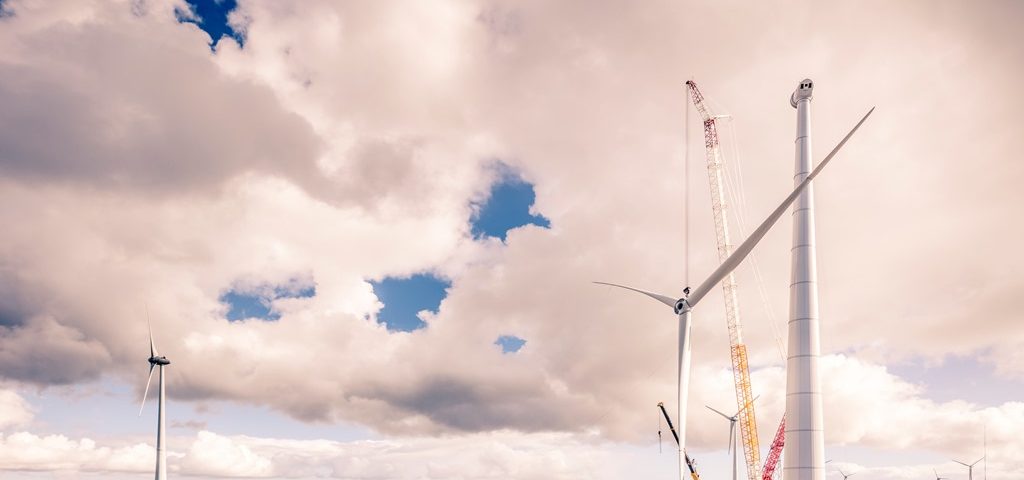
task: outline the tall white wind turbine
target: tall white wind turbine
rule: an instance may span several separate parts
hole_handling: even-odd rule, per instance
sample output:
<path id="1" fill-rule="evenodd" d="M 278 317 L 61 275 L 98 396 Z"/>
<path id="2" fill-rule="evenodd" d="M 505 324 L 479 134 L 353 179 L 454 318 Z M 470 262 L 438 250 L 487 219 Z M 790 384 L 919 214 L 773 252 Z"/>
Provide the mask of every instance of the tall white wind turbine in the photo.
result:
<path id="1" fill-rule="evenodd" d="M 709 277 L 691 292 L 689 287 L 683 289 L 683 297 L 676 299 L 672 297 L 621 285 L 602 282 L 597 283 L 631 290 L 648 296 L 672 308 L 678 317 L 678 397 L 677 408 L 679 447 L 678 461 L 680 477 L 683 478 L 687 470 L 685 460 L 686 421 L 691 349 L 690 345 L 691 311 L 708 292 L 739 265 L 796 199 L 822 170 L 875 109 L 873 107 L 819 164 L 792 192 L 750 235 L 729 257 L 725 259 Z"/>
<path id="2" fill-rule="evenodd" d="M 158 418 L 157 438 L 156 445 L 157 454 L 155 472 L 155 480 L 165 480 L 167 467 L 166 463 L 165 420 L 165 392 L 164 367 L 171 362 L 164 356 L 160 356 L 155 346 L 153 338 L 151 325 L 149 325 L 150 356 L 148 359 L 150 366 L 149 377 L 147 381 L 146 387 L 139 414 L 141 416 L 147 397 L 153 374 L 154 368 L 159 367 L 159 381 Z"/>
<path id="3" fill-rule="evenodd" d="M 707 405 L 704 406 L 723 417 L 730 422 L 729 439 L 729 443 L 727 449 L 727 453 L 731 451 L 733 464 L 732 467 L 732 479 L 737 480 L 738 461 L 738 457 L 735 432 L 736 423 L 739 421 L 739 415 L 755 401 L 759 397 L 755 397 L 751 402 L 739 409 L 734 415 L 730 416 L 722 412 Z"/>
<path id="4" fill-rule="evenodd" d="M 969 471 L 969 480 L 973 480 L 973 467 L 978 463 L 986 457 L 981 457 L 983 458 L 980 458 L 976 461 L 970 464 L 969 464 L 955 460 L 953 460 L 954 462 L 962 465 L 968 467 Z"/>

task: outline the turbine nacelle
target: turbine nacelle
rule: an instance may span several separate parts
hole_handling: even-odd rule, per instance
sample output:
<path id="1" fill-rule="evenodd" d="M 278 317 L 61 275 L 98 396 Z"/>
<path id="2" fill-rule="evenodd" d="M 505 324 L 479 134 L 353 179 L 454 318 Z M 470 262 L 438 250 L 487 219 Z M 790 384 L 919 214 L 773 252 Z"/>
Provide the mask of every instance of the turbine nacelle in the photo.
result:
<path id="1" fill-rule="evenodd" d="M 165 356 L 151 356 L 148 361 L 152 366 L 161 365 L 159 366 L 168 365 L 171 363 Z"/>
<path id="2" fill-rule="evenodd" d="M 790 97 L 790 103 L 793 108 L 796 108 L 798 102 L 805 99 L 809 100 L 812 98 L 813 86 L 813 82 L 809 79 L 804 79 Z"/>

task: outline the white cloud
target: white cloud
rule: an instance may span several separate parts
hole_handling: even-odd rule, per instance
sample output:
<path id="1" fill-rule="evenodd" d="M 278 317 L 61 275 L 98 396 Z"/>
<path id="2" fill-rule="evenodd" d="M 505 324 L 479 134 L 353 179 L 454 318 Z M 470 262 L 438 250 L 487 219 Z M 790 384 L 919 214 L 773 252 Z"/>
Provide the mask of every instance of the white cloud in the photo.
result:
<path id="1" fill-rule="evenodd" d="M 34 415 L 33 409 L 27 401 L 13 390 L 0 389 L 0 431 L 27 425 L 33 419 Z"/>
<path id="2" fill-rule="evenodd" d="M 266 477 L 271 475 L 271 460 L 255 453 L 248 446 L 234 442 L 229 438 L 217 435 L 207 431 L 200 431 L 188 451 L 182 462 L 185 470 L 196 474 L 214 476 L 237 477 Z"/>
<path id="3" fill-rule="evenodd" d="M 451 478 L 552 479 L 611 478 L 604 469 L 616 466 L 613 460 L 602 459 L 601 452 L 616 448 L 611 444 L 595 444 L 564 434 L 519 434 L 511 432 L 498 432 L 457 437 L 425 438 L 401 438 L 346 442 L 323 440 L 293 440 L 220 435 L 209 431 L 200 431 L 193 437 L 175 437 L 170 439 L 169 468 L 174 474 L 203 478 L 280 478 L 413 479 Z M 155 451 L 148 445 L 121 445 L 118 441 L 99 442 L 86 438 L 75 440 L 59 435 L 41 437 L 23 431 L 0 438 L 0 470 L 80 472 L 143 472 L 151 469 Z"/>
<path id="4" fill-rule="evenodd" d="M 0 467 L 4 470 L 71 471 L 96 471 L 119 472 L 131 471 L 140 472 L 152 468 L 152 460 L 155 456 L 155 449 L 144 444 L 128 445 L 98 445 L 93 439 L 85 438 L 74 440 L 62 435 L 53 435 L 39 436 L 26 431 L 4 435 L 0 439 Z"/>

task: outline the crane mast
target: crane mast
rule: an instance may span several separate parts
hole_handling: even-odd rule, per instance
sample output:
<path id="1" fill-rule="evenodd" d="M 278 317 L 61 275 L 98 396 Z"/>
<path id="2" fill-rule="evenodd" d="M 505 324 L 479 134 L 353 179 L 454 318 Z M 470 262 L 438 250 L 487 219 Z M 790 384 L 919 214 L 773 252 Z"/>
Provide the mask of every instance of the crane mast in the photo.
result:
<path id="1" fill-rule="evenodd" d="M 728 330 L 736 399 L 738 406 L 751 405 L 739 415 L 740 430 L 749 480 L 758 480 L 760 472 L 760 456 L 755 413 L 753 403 L 746 347 L 742 341 L 741 325 L 737 295 L 737 286 L 734 274 L 730 273 L 722 282 L 725 305 L 726 321 Z M 718 253 L 720 262 L 725 260 L 732 252 L 733 246 L 730 242 L 729 228 L 725 213 L 727 206 L 725 202 L 724 175 L 715 117 L 710 112 L 704 103 L 704 98 L 694 81 L 686 81 L 693 103 L 703 119 L 703 125 L 707 164 Z"/>

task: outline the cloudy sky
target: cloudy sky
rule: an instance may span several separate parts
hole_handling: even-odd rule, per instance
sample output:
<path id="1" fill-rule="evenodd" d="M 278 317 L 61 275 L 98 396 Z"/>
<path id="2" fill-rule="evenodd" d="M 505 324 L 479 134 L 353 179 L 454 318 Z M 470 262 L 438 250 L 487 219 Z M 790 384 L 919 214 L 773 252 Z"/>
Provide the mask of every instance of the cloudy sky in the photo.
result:
<path id="1" fill-rule="evenodd" d="M 1024 290 L 1022 129 L 1024 57 L 1021 2 L 665 2 L 435 1 L 373 2 L 0 0 L 0 469 L 4 478 L 145 478 L 154 466 L 155 402 L 137 416 L 147 371 L 147 309 L 160 352 L 168 356 L 169 467 L 173 477 L 404 479 L 447 478 L 550 479 L 676 478 L 668 435 L 659 454 L 657 401 L 675 408 L 675 320 L 661 305 L 589 283 L 594 280 L 622 282 L 674 295 L 715 268 L 716 257 L 701 133 L 682 83 L 695 78 L 722 119 L 720 126 L 734 197 L 731 220 L 741 232 L 767 214 L 791 189 L 795 114 L 787 98 L 801 78 L 814 79 L 813 128 L 817 160 L 873 105 L 878 109 L 816 184 L 827 455 L 835 468 L 878 479 L 966 478 L 967 470 L 950 461 L 981 458 L 987 428 L 989 479 L 1019 479 L 1024 473 L 1024 329 L 1014 300 Z M 745 340 L 750 354 L 762 449 L 766 451 L 784 407 L 785 374 L 779 344 L 788 306 L 789 228 L 786 218 L 738 272 Z M 725 477 L 727 424 L 702 407 L 735 408 L 721 293 L 715 290 L 696 317 L 688 444 L 705 478 Z M 689 176 L 691 215 L 683 207 Z"/>

